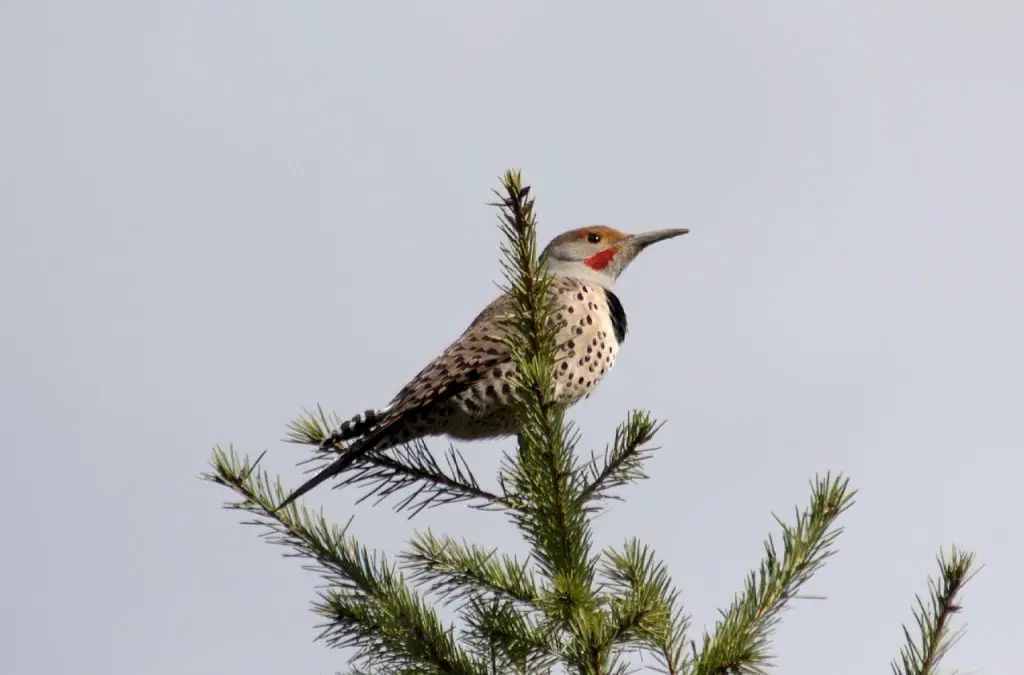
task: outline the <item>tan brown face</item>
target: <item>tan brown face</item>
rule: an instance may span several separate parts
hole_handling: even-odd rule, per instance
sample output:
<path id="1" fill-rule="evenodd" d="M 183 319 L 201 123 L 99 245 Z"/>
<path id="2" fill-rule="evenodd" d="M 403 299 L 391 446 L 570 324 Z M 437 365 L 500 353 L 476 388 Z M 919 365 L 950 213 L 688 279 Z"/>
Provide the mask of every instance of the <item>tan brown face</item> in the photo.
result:
<path id="1" fill-rule="evenodd" d="M 568 231 L 553 239 L 545 250 L 548 267 L 555 274 L 593 281 L 609 289 L 626 267 L 646 248 L 654 243 L 686 233 L 686 229 L 667 229 L 635 234 L 625 233 L 610 227 L 595 225 Z"/>
<path id="2" fill-rule="evenodd" d="M 559 247 L 576 244 L 583 244 L 591 247 L 612 246 L 629 236 L 629 235 L 613 228 L 607 226 L 595 225 L 571 230 L 561 234 L 550 242 L 549 247 Z"/>
<path id="3" fill-rule="evenodd" d="M 610 227 L 595 225 L 568 231 L 555 238 L 549 245 L 548 249 L 558 258 L 564 260 L 576 260 L 582 262 L 592 269 L 600 271 L 607 267 L 616 256 L 620 242 L 629 238 L 629 235 Z"/>

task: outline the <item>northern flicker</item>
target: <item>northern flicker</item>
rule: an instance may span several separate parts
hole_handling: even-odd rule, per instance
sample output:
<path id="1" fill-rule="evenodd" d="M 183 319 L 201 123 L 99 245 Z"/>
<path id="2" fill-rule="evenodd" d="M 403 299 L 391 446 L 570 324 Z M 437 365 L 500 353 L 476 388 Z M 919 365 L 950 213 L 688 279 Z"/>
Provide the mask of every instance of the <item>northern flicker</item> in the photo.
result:
<path id="1" fill-rule="evenodd" d="M 509 378 L 516 370 L 503 339 L 507 329 L 504 320 L 512 311 L 509 297 L 503 294 L 487 306 L 473 321 L 461 336 L 406 384 L 385 408 L 368 410 L 343 423 L 321 443 L 324 450 L 350 440 L 338 458 L 289 495 L 278 508 L 282 508 L 351 465 L 369 452 L 378 452 L 423 437 L 444 435 L 457 439 L 479 439 L 515 435 L 516 423 L 510 402 L 511 386 Z M 555 398 L 569 406 L 590 395 L 613 364 L 627 331 L 626 313 L 612 286 L 637 255 L 651 244 L 687 233 L 688 229 L 669 229 L 630 235 L 605 226 L 591 226 L 565 232 L 551 241 L 545 249 L 546 268 L 553 278 L 549 291 L 555 296 L 556 320 L 560 325 L 555 370 Z"/>

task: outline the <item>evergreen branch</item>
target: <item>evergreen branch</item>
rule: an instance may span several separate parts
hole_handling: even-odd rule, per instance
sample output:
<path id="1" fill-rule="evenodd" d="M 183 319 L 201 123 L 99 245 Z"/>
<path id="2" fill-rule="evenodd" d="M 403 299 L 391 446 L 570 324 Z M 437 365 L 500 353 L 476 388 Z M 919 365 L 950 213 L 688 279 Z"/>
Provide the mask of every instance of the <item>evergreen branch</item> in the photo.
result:
<path id="1" fill-rule="evenodd" d="M 401 576 L 382 559 L 351 542 L 351 564 L 360 566 L 381 576 L 381 582 L 369 601 L 362 589 L 331 589 L 321 595 L 321 601 L 315 605 L 317 611 L 329 621 L 320 636 L 333 648 L 356 648 L 355 659 L 381 666 L 387 672 L 433 673 L 444 675 L 452 673 L 482 675 L 487 672 L 486 666 L 468 655 L 454 640 L 454 627 L 444 628 L 436 614 L 416 595 L 406 587 Z"/>
<path id="2" fill-rule="evenodd" d="M 520 637 L 515 633 L 510 633 L 518 628 L 517 621 L 520 617 L 514 613 L 511 618 L 514 624 L 510 625 L 505 617 L 500 615 L 503 602 L 495 596 L 489 603 L 481 603 L 481 608 L 465 607 L 462 612 L 467 626 L 461 631 L 461 638 L 477 659 L 487 663 L 489 673 L 514 673 L 522 675 L 528 672 L 526 657 L 512 651 L 507 645 Z M 499 628 L 492 633 L 489 629 L 491 623 L 500 624 Z"/>
<path id="3" fill-rule="evenodd" d="M 929 597 L 927 606 L 920 596 L 916 596 L 917 607 L 912 611 L 918 628 L 919 642 L 916 643 L 908 628 L 903 627 L 906 644 L 901 650 L 900 661 L 893 661 L 891 665 L 894 675 L 936 675 L 940 662 L 952 647 L 965 633 L 965 626 L 950 633 L 950 625 L 954 615 L 960 611 L 959 595 L 963 587 L 973 576 L 974 554 L 960 550 L 953 546 L 949 556 L 938 555 L 939 573 L 938 579 L 928 578 Z"/>
<path id="4" fill-rule="evenodd" d="M 548 599 L 558 605 L 565 626 L 578 619 L 578 612 L 591 612 L 597 607 L 592 587 L 594 563 L 590 555 L 591 530 L 581 501 L 572 432 L 564 422 L 564 406 L 555 403 L 553 375 L 559 326 L 554 319 L 554 300 L 549 291 L 551 280 L 537 254 L 535 220 L 532 200 L 518 173 L 508 172 L 502 180 L 506 195 L 500 204 L 500 226 L 507 241 L 502 246 L 506 288 L 514 310 L 506 340 L 517 369 L 511 380 L 519 425 L 519 444 L 515 459 L 507 458 L 502 473 L 502 484 L 509 484 L 523 505 L 512 517 L 528 541 L 542 573 L 552 581 Z"/>
<path id="5" fill-rule="evenodd" d="M 577 672 L 593 675 L 619 674 L 629 671 L 628 663 L 624 663 L 622 657 L 622 649 L 616 649 L 613 644 L 619 627 L 611 613 L 600 609 L 589 614 L 578 612 L 570 622 L 569 635 L 564 649 L 565 661 L 575 666 Z"/>
<path id="6" fill-rule="evenodd" d="M 517 311 L 512 318 L 516 330 L 510 332 L 513 345 L 521 349 L 520 355 L 531 358 L 554 353 L 556 329 L 551 320 L 553 302 L 548 292 L 552 279 L 545 271 L 537 252 L 534 201 L 530 196 L 530 187 L 522 185 L 520 172 L 508 171 L 502 179 L 505 194 L 501 202 L 491 205 L 500 207 L 498 227 L 507 240 L 501 244 L 503 274 L 508 284 L 504 290 L 512 297 Z M 534 393 L 551 394 L 547 391 Z M 543 396 L 549 401 L 551 396 Z"/>
<path id="7" fill-rule="evenodd" d="M 591 529 L 579 497 L 578 471 L 572 452 L 576 440 L 568 436 L 572 429 L 568 429 L 554 442 L 555 448 L 536 445 L 537 439 L 528 432 L 521 434 L 526 439 L 513 462 L 506 456 L 507 482 L 521 499 L 522 508 L 512 513 L 514 520 L 531 546 L 533 555 L 542 574 L 552 581 L 548 599 L 560 605 L 567 620 L 575 608 L 593 610 L 598 606 L 593 592 L 594 562 L 591 558 Z"/>
<path id="8" fill-rule="evenodd" d="M 614 593 L 609 599 L 611 607 L 611 618 L 616 630 L 610 643 L 616 647 L 633 644 L 647 648 L 657 656 L 662 670 L 673 675 L 685 672 L 690 666 L 685 653 L 685 635 L 690 620 L 678 606 L 678 591 L 674 589 L 671 578 L 664 563 L 656 560 L 653 550 L 634 538 L 626 542 L 622 554 L 609 549 L 604 552 L 604 560 L 601 572 L 608 586 Z"/>
<path id="9" fill-rule="evenodd" d="M 385 670 L 374 668 L 367 668 L 357 666 L 348 668 L 343 675 L 416 675 L 422 671 L 415 669 Z"/>
<path id="10" fill-rule="evenodd" d="M 396 512 L 408 512 L 411 519 L 423 510 L 442 505 L 469 502 L 471 507 L 483 510 L 516 508 L 514 499 L 509 494 L 496 494 L 481 487 L 462 453 L 452 445 L 444 453 L 444 465 L 435 458 L 422 439 L 380 453 L 371 452 L 348 468 L 336 486 L 358 486 L 369 489 L 356 502 L 373 499 L 375 505 L 401 493 L 407 492 L 393 507 Z M 338 453 L 344 450 L 343 446 L 324 450 L 319 449 L 321 442 L 341 421 L 335 414 L 327 415 L 318 407 L 317 413 L 307 413 L 288 424 L 289 433 L 285 440 L 292 443 L 311 445 L 317 448 L 312 457 L 302 463 L 319 462 L 311 471 L 316 471 L 330 463 Z"/>
<path id="11" fill-rule="evenodd" d="M 661 426 L 644 411 L 631 411 L 628 419 L 617 427 L 612 448 L 605 451 L 603 465 L 599 467 L 596 456 L 592 456 L 591 462 L 583 467 L 581 479 L 583 485 L 580 496 L 581 502 L 588 505 L 588 510 L 595 511 L 597 507 L 589 506 L 592 502 L 622 498 L 611 494 L 613 490 L 649 477 L 643 469 L 643 464 L 656 449 L 643 446 L 651 441 Z"/>
<path id="12" fill-rule="evenodd" d="M 558 631 L 537 622 L 530 614 L 522 612 L 513 601 L 494 597 L 489 600 L 471 599 L 462 612 L 466 625 L 462 636 L 474 650 L 478 659 L 490 661 L 493 673 L 548 674 L 562 659 Z"/>
<path id="13" fill-rule="evenodd" d="M 529 566 L 508 555 L 499 555 L 496 550 L 486 550 L 478 546 L 458 542 L 447 536 L 439 538 L 428 532 L 417 534 L 410 543 L 410 551 L 401 555 L 405 568 L 411 571 L 410 579 L 418 585 L 429 584 L 429 591 L 440 594 L 446 604 L 491 595 L 499 595 L 534 608 L 539 594 L 532 572 Z"/>
<path id="14" fill-rule="evenodd" d="M 460 451 L 451 445 L 444 453 L 445 467 L 436 459 L 422 440 L 387 450 L 386 454 L 371 453 L 350 468 L 340 486 L 370 486 L 369 490 L 358 502 L 375 497 L 376 504 L 403 491 L 410 491 L 393 506 L 396 512 L 410 511 L 410 519 L 425 509 L 448 504 L 469 502 L 471 507 L 482 510 L 516 509 L 516 501 L 511 495 L 494 493 L 481 487 Z"/>
<path id="15" fill-rule="evenodd" d="M 836 520 L 852 503 L 855 492 L 848 491 L 848 479 L 826 475 L 825 479 L 817 478 L 812 486 L 811 507 L 796 512 L 796 523 L 790 526 L 775 517 L 782 529 L 783 550 L 781 559 L 770 536 L 765 543 L 766 554 L 758 570 L 751 573 L 747 579 L 745 592 L 738 596 L 716 624 L 714 636 L 704 633 L 703 646 L 695 661 L 694 675 L 731 675 L 735 673 L 766 673 L 772 659 L 769 649 L 769 640 L 784 608 L 803 586 L 834 552 L 834 545 L 843 528 L 832 528 Z"/>
<path id="16" fill-rule="evenodd" d="M 326 580 L 329 586 L 314 607 L 316 612 L 329 620 L 318 637 L 333 647 L 353 647 L 357 650 L 353 660 L 390 672 L 451 673 L 482 675 L 487 670 L 458 647 L 452 635 L 453 629 L 445 629 L 435 611 L 424 602 L 386 559 L 367 550 L 343 527 L 332 525 L 321 514 L 316 516 L 294 504 L 285 509 L 275 510 L 286 493 L 279 480 L 272 485 L 267 473 L 255 470 L 257 462 L 241 461 L 232 448 L 226 451 L 218 447 L 214 451 L 211 472 L 202 477 L 233 489 L 243 500 L 225 503 L 225 508 L 246 512 L 254 518 L 244 523 L 264 528 L 262 536 L 271 543 L 289 547 L 293 551 L 285 555 L 312 561 L 308 567 Z"/>
<path id="17" fill-rule="evenodd" d="M 331 430 L 339 427 L 343 420 L 335 413 L 325 413 L 322 407 L 318 405 L 316 413 L 305 410 L 301 416 L 287 424 L 288 432 L 284 440 L 290 443 L 308 445 L 319 447 L 328 436 Z"/>

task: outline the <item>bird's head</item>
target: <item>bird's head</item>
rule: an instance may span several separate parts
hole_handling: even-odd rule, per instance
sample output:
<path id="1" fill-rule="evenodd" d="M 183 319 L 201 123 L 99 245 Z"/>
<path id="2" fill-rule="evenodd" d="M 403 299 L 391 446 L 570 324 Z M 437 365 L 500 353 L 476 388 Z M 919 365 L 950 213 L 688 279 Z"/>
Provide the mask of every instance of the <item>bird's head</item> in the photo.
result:
<path id="1" fill-rule="evenodd" d="M 557 236 L 547 245 L 542 256 L 551 274 L 591 281 L 609 289 L 613 287 L 615 281 L 630 263 L 647 247 L 657 242 L 688 233 L 687 229 L 666 229 L 637 234 L 627 234 L 606 226 L 590 226 L 569 231 Z"/>

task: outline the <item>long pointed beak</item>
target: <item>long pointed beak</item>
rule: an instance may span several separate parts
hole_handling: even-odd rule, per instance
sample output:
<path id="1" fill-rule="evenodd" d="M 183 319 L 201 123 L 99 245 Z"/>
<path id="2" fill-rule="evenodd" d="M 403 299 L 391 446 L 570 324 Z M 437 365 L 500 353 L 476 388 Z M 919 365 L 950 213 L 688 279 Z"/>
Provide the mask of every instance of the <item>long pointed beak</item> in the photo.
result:
<path id="1" fill-rule="evenodd" d="M 628 244 L 632 247 L 635 247 L 637 253 L 655 243 L 682 235 L 686 234 L 690 231 L 685 228 L 676 228 L 674 229 L 665 229 L 630 235 L 627 240 Z"/>

